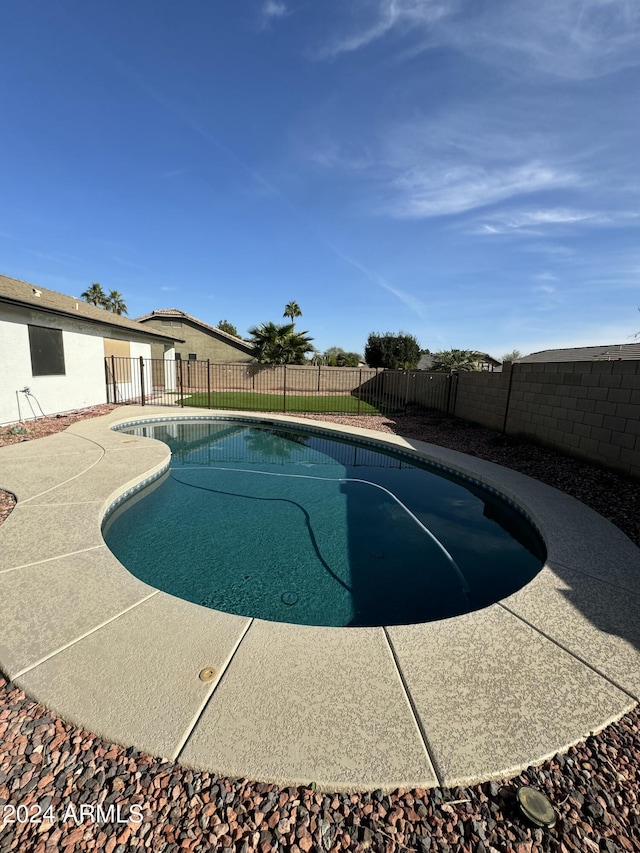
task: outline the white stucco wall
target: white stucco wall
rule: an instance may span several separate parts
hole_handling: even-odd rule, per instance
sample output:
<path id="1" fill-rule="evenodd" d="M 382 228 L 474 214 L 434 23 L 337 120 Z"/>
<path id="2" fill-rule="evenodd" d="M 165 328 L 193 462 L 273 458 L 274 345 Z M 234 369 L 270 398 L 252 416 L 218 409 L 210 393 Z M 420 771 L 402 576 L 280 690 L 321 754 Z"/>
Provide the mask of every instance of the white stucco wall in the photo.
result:
<path id="1" fill-rule="evenodd" d="M 130 339 L 128 330 L 87 324 L 79 320 L 51 315 L 32 310 L 3 305 L 0 317 L 0 424 L 13 423 L 21 418 L 27 420 L 41 414 L 37 402 L 46 415 L 54 414 L 106 402 L 103 337 Z M 65 375 L 49 376 L 32 376 L 28 329 L 29 324 L 62 329 L 65 366 Z M 131 352 L 137 356 L 150 357 L 150 343 L 131 341 Z M 30 388 L 32 409 L 28 398 L 20 391 L 25 387 Z"/>
<path id="2" fill-rule="evenodd" d="M 176 366 L 175 355 L 175 346 L 164 347 L 164 361 L 165 387 L 168 392 L 173 392 L 177 390 Z"/>

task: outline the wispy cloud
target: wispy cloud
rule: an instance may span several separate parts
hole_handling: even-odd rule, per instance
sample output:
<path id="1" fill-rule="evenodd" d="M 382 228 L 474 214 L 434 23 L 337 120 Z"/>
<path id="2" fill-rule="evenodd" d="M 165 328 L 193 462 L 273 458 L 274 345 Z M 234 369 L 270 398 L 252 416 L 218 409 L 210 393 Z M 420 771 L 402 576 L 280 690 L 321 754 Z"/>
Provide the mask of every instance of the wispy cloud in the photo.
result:
<path id="1" fill-rule="evenodd" d="M 422 218 L 461 213 L 518 196 L 546 190 L 570 187 L 580 183 L 580 179 L 575 173 L 540 162 L 533 161 L 520 165 L 494 166 L 472 165 L 457 165 L 443 171 L 438 165 L 412 169 L 394 180 L 391 187 L 395 194 L 384 206 L 384 212 L 398 218 Z"/>
<path id="2" fill-rule="evenodd" d="M 161 286 L 160 289 L 163 292 L 174 292 L 178 290 L 178 288 L 177 287 L 165 286 Z"/>
<path id="3" fill-rule="evenodd" d="M 375 165 L 375 160 L 372 154 L 367 148 L 352 141 L 348 142 L 340 142 L 325 135 L 324 139 L 316 141 L 314 147 L 306 148 L 305 158 L 319 168 L 333 171 L 356 172 L 363 171 Z"/>
<path id="4" fill-rule="evenodd" d="M 547 282 L 552 281 L 559 281 L 558 276 L 546 271 L 544 272 L 532 275 L 532 278 L 537 281 Z"/>
<path id="5" fill-rule="evenodd" d="M 111 259 L 116 264 L 132 269 L 141 271 L 145 271 L 145 267 L 133 262 L 131 262 L 118 256 L 112 256 Z"/>
<path id="6" fill-rule="evenodd" d="M 564 300 L 557 284 L 552 282 L 557 282 L 557 278 L 553 277 L 550 279 L 539 281 L 532 286 L 531 291 L 534 296 L 535 302 L 532 308 L 536 310 L 545 311 L 558 306 Z"/>
<path id="7" fill-rule="evenodd" d="M 504 1 L 483 6 L 482 14 L 473 18 L 470 26 L 453 25 L 449 31 L 452 45 L 493 64 L 507 65 L 512 68 L 525 67 L 544 73 L 572 79 L 584 79 L 605 75 L 640 63 L 640 9 L 634 0 L 564 0 L 560 4 L 554 0 L 539 0 L 534 4 L 520 4 L 515 8 Z"/>
<path id="8" fill-rule="evenodd" d="M 435 23 L 451 15 L 460 3 L 454 2 L 446 3 L 439 0 L 378 0 L 374 2 L 366 2 L 356 5 L 355 20 L 349 26 L 347 32 L 331 37 L 319 52 L 319 58 L 332 58 L 340 54 L 355 51 L 386 36 L 393 31 L 404 33 L 414 32 L 423 33 L 433 27 Z"/>
<path id="9" fill-rule="evenodd" d="M 584 162 L 556 131 L 541 132 L 534 124 L 530 131 L 530 111 L 518 102 L 513 109 L 507 103 L 489 113 L 480 105 L 474 106 L 453 104 L 433 117 L 427 115 L 403 121 L 390 119 L 369 136 L 365 147 L 349 139 L 349 131 L 336 128 L 333 137 L 327 129 L 317 142 L 299 146 L 316 168 L 349 174 L 358 181 L 363 198 L 360 210 L 401 219 L 417 219 L 465 213 L 505 202 L 522 206 L 533 193 L 580 188 L 590 182 L 589 163 Z M 544 206 L 538 205 L 531 211 L 527 207 L 518 223 L 507 223 L 497 218 L 481 220 L 473 224 L 479 233 L 496 234 L 514 227 L 532 226 L 543 216 Z"/>
<path id="10" fill-rule="evenodd" d="M 551 228 L 556 229 L 563 226 L 621 226 L 640 224 L 640 216 L 634 211 L 591 211 L 562 208 L 542 208 L 538 209 L 504 211 L 494 214 L 467 231 L 467 233 L 483 235 L 526 234 L 541 235 Z"/>
<path id="11" fill-rule="evenodd" d="M 289 13 L 285 3 L 280 0 L 267 0 L 263 4 L 260 11 L 260 23 L 261 29 L 265 29 L 275 20 L 285 17 Z"/>
<path id="12" fill-rule="evenodd" d="M 486 235 L 498 235 L 509 234 L 513 232 L 540 235 L 546 226 L 585 224 L 600 224 L 611 221 L 606 215 L 599 212 L 580 211 L 563 208 L 539 209 L 506 211 L 495 214 L 471 229 L 467 233 Z"/>
<path id="13" fill-rule="evenodd" d="M 514 4 L 505 0 L 482 4 L 469 0 L 445 3 L 438 0 L 371 0 L 352 7 L 349 21 L 343 20 L 343 31 L 329 37 L 319 53 L 319 58 L 331 58 L 361 49 L 381 39 L 393 36 L 404 37 L 413 52 L 441 46 L 450 47 L 492 64 L 505 65 L 519 71 L 530 69 L 567 78 L 581 79 L 609 74 L 623 68 L 640 64 L 640 6 L 635 0 L 539 0 L 535 3 Z"/>
<path id="14" fill-rule="evenodd" d="M 520 244 L 519 249 L 523 251 L 542 254 L 553 260 L 567 260 L 571 258 L 576 254 L 576 250 L 569 246 L 556 242 L 544 241 L 542 242 L 529 242 Z"/>

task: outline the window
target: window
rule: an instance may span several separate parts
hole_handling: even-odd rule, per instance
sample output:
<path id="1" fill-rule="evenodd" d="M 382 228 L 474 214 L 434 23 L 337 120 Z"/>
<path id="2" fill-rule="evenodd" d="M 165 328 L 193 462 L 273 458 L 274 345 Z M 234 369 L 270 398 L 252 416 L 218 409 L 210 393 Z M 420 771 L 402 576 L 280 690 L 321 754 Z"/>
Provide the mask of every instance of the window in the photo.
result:
<path id="1" fill-rule="evenodd" d="M 33 376 L 60 375 L 65 375 L 65 366 L 62 330 L 29 325 L 28 328 L 31 358 Z"/>
<path id="2" fill-rule="evenodd" d="M 177 352 L 175 354 L 175 359 L 176 361 L 180 361 L 181 359 L 181 353 Z"/>
<path id="3" fill-rule="evenodd" d="M 189 353 L 188 355 L 188 359 L 191 361 L 195 361 L 197 358 L 197 357 L 196 353 Z"/>

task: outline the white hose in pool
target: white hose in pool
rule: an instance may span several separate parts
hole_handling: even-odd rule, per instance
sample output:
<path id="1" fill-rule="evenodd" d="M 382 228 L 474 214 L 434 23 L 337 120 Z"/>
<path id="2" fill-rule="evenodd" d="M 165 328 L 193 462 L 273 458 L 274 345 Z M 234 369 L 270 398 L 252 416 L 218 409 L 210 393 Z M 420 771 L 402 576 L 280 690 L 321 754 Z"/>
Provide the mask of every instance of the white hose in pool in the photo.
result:
<path id="1" fill-rule="evenodd" d="M 457 576 L 466 599 L 469 601 L 470 589 L 465 577 L 458 565 L 444 545 L 396 495 L 388 489 L 374 482 L 362 479 L 352 478 L 335 478 L 279 473 L 236 468 L 229 468 L 222 466 L 198 466 L 198 468 L 191 469 L 183 467 L 171 470 L 179 470 L 182 474 L 195 471 L 210 470 L 230 471 L 276 477 L 292 478 L 333 482 L 351 482 L 365 484 L 380 489 L 392 498 L 422 530 L 426 533 L 441 551 Z"/>

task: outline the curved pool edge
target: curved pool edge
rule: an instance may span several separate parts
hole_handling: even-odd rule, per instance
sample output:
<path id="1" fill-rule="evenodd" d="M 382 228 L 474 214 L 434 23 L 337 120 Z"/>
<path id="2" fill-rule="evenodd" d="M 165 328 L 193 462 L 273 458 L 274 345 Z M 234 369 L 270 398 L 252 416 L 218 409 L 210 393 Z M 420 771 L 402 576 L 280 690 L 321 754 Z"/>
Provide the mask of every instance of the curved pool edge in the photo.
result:
<path id="1" fill-rule="evenodd" d="M 289 784 L 314 781 L 324 789 L 347 790 L 463 784 L 511 775 L 579 741 L 631 710 L 640 691 L 639 643 L 632 604 L 640 591 L 640 552 L 617 528 L 573 499 L 523 475 L 477 458 L 400 437 L 327 423 L 328 432 L 353 434 L 416 452 L 477 479 L 518 500 L 540 529 L 548 548 L 547 565 L 531 583 L 507 599 L 484 610 L 436 623 L 389 628 L 316 628 L 262 622 L 208 610 L 153 590 L 130 576 L 101 542 L 100 524 L 108 503 L 162 466 L 162 443 L 142 438 L 123 447 L 123 436 L 110 428 L 133 418 L 248 418 L 247 413 L 126 407 L 102 418 L 79 422 L 66 431 L 77 442 L 92 442 L 104 451 L 104 459 L 71 480 L 59 457 L 61 489 L 76 489 L 73 513 L 41 498 L 21 502 L 0 530 L 0 546 L 7 537 L 14 546 L 10 568 L 0 563 L 0 589 L 27 626 L 19 628 L 15 614 L 5 625 L 0 648 L 0 665 L 27 693 L 62 716 L 111 740 L 217 773 Z M 18 545 L 48 526 L 47 559 Z M 251 419 L 323 429 L 323 421 L 260 414 Z M 39 455 L 22 451 L 25 483 Z M 85 518 L 85 542 L 75 541 L 69 529 Z M 197 674 L 207 666 L 217 671 L 213 683 L 200 682 Z M 73 590 L 74 607 L 52 609 Z M 26 587 L 32 592 L 28 614 L 20 603 Z M 41 647 L 30 648 L 27 636 L 39 634 Z"/>

